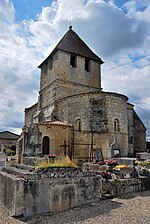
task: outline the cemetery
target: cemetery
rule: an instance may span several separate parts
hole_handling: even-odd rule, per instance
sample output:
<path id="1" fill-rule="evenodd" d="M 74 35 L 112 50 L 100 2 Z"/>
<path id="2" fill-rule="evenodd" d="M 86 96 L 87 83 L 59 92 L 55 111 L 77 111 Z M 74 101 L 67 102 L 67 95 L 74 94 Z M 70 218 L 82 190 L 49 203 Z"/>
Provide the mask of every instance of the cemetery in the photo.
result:
<path id="1" fill-rule="evenodd" d="M 0 155 L 1 164 L 0 179 L 0 204 L 6 209 L 8 209 L 10 215 L 18 217 L 19 216 L 29 217 L 38 214 L 50 212 L 58 212 L 96 202 L 109 198 L 118 197 L 126 194 L 150 190 L 150 170 L 149 153 L 142 153 L 136 156 L 139 158 L 116 158 L 105 160 L 101 160 L 101 155 L 97 152 L 94 157 L 93 161 L 83 162 L 80 166 L 67 158 L 67 162 L 63 163 L 64 157 L 61 162 L 56 162 L 57 158 L 44 157 L 42 162 L 35 159 L 35 165 L 17 164 L 7 165 L 5 155 Z"/>
<path id="2" fill-rule="evenodd" d="M 101 65 L 104 63 L 100 57 L 95 54 L 73 30 L 71 25 L 69 29 L 47 58 L 37 67 L 41 69 L 40 76 L 40 88 L 38 100 L 35 104 L 25 109 L 25 120 L 21 135 L 15 137 L 16 157 L 7 157 L 5 153 L 6 139 L 14 137 L 11 133 L 5 132 L 1 133 L 0 176 L 0 203 L 4 208 L 8 210 L 10 216 L 19 216 L 28 217 L 38 214 L 64 211 L 68 209 L 98 202 L 108 198 L 118 197 L 125 194 L 143 191 L 150 190 L 150 154 L 145 153 L 146 149 L 145 139 L 146 137 L 146 128 L 134 109 L 134 105 L 128 102 L 128 97 L 119 93 L 109 92 L 104 92 L 101 83 Z"/>

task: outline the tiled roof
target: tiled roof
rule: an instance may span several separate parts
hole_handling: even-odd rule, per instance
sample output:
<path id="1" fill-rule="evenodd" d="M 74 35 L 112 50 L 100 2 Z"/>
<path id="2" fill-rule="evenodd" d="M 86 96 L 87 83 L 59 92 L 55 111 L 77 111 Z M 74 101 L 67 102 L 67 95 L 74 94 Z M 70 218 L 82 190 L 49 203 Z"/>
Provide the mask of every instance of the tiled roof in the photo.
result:
<path id="1" fill-rule="evenodd" d="M 42 125 L 48 125 L 61 126 L 66 126 L 71 127 L 74 125 L 67 123 L 69 122 L 64 121 L 55 120 L 51 121 L 46 121 L 39 124 Z"/>
<path id="2" fill-rule="evenodd" d="M 43 63 L 54 53 L 58 50 L 61 50 L 78 55 L 89 58 L 90 59 L 98 61 L 102 64 L 103 63 L 104 63 L 101 59 L 101 58 L 96 55 L 83 41 L 70 27 L 70 28 L 63 37 L 51 53 L 38 67 L 40 68 Z"/>
<path id="3" fill-rule="evenodd" d="M 8 131 L 3 131 L 5 132 L 0 132 L 0 139 L 7 139 L 14 140 L 18 140 L 19 136 L 19 135 L 16 134 Z"/>

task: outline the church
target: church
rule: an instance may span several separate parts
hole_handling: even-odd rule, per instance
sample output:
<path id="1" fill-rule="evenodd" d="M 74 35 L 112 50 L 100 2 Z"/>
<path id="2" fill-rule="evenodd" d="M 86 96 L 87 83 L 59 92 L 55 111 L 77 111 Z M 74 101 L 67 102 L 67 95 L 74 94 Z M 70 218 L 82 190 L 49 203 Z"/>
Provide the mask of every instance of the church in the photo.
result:
<path id="1" fill-rule="evenodd" d="M 134 105 L 128 102 L 128 97 L 119 93 L 103 91 L 101 85 L 101 66 L 104 63 L 100 57 L 95 54 L 70 26 L 68 30 L 50 54 L 38 67 L 41 71 L 40 80 L 40 88 L 38 102 L 30 107 L 25 109 L 25 122 L 19 142 L 19 152 L 23 162 L 24 158 L 32 157 L 36 154 L 40 156 L 55 154 L 57 158 L 67 155 L 72 159 L 79 161 L 93 161 L 94 151 L 99 150 L 104 159 L 119 157 L 133 157 L 136 153 L 145 151 L 146 147 L 146 128 L 137 114 L 134 109 Z"/>

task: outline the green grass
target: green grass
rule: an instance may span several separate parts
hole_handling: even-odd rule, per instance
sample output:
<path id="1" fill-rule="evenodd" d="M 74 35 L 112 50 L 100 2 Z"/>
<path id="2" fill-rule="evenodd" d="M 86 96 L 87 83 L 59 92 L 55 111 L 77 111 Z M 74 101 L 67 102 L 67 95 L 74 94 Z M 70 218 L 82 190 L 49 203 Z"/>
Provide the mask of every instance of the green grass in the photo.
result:
<path id="1" fill-rule="evenodd" d="M 65 157 L 64 157 L 60 159 L 56 159 L 54 162 L 55 163 L 50 162 L 49 158 L 45 158 L 40 164 L 36 165 L 36 169 L 51 168 L 78 168 L 78 167 L 75 163 L 74 161 L 70 160 L 71 159 L 67 156 Z"/>

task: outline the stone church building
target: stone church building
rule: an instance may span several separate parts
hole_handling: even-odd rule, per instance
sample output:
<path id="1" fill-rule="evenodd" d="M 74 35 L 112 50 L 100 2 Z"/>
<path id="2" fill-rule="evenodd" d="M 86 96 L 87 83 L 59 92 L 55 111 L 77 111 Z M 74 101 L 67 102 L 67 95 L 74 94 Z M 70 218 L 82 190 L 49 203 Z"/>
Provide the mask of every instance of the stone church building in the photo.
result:
<path id="1" fill-rule="evenodd" d="M 38 102 L 29 108 L 25 108 L 25 123 L 19 143 L 19 146 L 22 154 L 22 158 L 27 157 L 31 157 L 37 154 L 42 156 L 46 154 L 54 154 L 58 157 L 66 155 L 76 160 L 89 161 L 93 161 L 94 150 L 100 149 L 103 158 L 110 158 L 116 156 L 134 156 L 136 152 L 145 151 L 146 147 L 145 143 L 146 137 L 146 128 L 136 113 L 132 104 L 128 102 L 128 97 L 118 93 L 102 91 L 101 82 L 101 65 L 104 63 L 101 58 L 94 53 L 72 29 L 70 26 L 69 29 L 51 53 L 39 66 L 41 70 L 40 87 Z"/>

